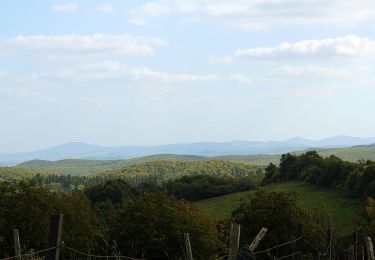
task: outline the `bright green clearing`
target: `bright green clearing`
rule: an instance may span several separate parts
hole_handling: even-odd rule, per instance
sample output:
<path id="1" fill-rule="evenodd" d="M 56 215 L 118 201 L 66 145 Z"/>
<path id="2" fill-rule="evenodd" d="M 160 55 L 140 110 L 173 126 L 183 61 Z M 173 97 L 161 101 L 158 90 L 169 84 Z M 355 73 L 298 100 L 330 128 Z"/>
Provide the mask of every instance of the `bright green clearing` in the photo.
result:
<path id="1" fill-rule="evenodd" d="M 317 208 L 324 207 L 331 211 L 333 223 L 338 227 L 342 228 L 345 231 L 353 231 L 355 224 L 359 217 L 362 206 L 361 200 L 355 199 L 347 199 L 343 198 L 334 191 L 298 182 L 285 182 L 283 183 L 277 183 L 265 186 L 265 190 L 280 191 L 284 192 L 293 191 L 299 193 L 301 206 L 308 208 Z M 230 194 L 223 196 L 200 201 L 193 203 L 199 208 L 211 215 L 221 218 L 229 217 L 232 211 L 238 207 L 240 203 L 240 199 L 248 194 L 252 194 L 256 191 L 249 191 L 247 192 L 243 192 Z"/>

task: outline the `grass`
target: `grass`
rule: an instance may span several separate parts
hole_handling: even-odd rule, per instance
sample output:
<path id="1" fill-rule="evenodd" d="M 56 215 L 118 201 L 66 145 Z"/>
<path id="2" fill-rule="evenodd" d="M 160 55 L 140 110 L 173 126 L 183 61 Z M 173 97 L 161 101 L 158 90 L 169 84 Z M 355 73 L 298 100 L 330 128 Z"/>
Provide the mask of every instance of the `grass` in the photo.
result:
<path id="1" fill-rule="evenodd" d="M 359 217 L 362 206 L 362 201 L 358 199 L 346 199 L 339 195 L 334 191 L 314 186 L 299 182 L 285 182 L 283 183 L 277 183 L 265 186 L 264 188 L 268 190 L 284 192 L 293 191 L 297 192 L 299 195 L 300 206 L 307 208 L 318 208 L 325 207 L 332 213 L 332 220 L 334 224 L 345 232 L 353 231 L 355 224 Z M 249 194 L 254 194 L 255 191 L 243 192 L 235 193 L 219 197 L 212 198 L 200 201 L 194 203 L 196 206 L 210 215 L 223 219 L 229 217 L 232 211 L 239 206 L 241 198 Z"/>

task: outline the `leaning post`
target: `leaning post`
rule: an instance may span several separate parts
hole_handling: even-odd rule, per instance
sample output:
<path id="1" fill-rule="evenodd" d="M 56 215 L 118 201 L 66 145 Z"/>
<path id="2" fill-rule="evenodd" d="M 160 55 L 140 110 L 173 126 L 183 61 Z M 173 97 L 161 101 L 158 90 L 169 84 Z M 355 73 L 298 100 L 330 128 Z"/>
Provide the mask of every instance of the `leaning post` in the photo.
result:
<path id="1" fill-rule="evenodd" d="M 263 227 L 259 232 L 252 243 L 250 244 L 249 249 L 252 253 L 255 250 L 263 238 L 266 234 L 268 230 L 268 229 Z"/>
<path id="2" fill-rule="evenodd" d="M 50 219 L 50 224 L 49 239 L 48 248 L 54 248 L 47 252 L 47 255 L 46 260 L 59 260 L 61 242 L 62 228 L 63 218 L 63 214 L 59 214 L 57 215 L 52 215 Z"/>
<path id="3" fill-rule="evenodd" d="M 185 244 L 185 248 L 187 257 L 187 260 L 193 260 L 192 251 L 189 237 L 189 233 L 184 233 Z"/>

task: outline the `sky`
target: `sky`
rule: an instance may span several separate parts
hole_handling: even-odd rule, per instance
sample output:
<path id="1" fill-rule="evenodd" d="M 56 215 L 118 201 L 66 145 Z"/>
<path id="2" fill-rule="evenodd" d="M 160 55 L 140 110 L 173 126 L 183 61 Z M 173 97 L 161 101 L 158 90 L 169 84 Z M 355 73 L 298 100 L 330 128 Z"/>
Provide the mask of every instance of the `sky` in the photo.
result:
<path id="1" fill-rule="evenodd" d="M 375 121 L 372 116 L 375 109 L 375 0 L 211 0 L 99 1 L 95 0 L 75 1 L 0 0 L 0 152 L 29 151 L 75 141 L 108 146 L 119 145 L 148 145 L 205 141 L 254 140 L 282 140 L 298 136 L 315 139 L 339 135 L 347 135 L 364 137 L 375 136 Z"/>

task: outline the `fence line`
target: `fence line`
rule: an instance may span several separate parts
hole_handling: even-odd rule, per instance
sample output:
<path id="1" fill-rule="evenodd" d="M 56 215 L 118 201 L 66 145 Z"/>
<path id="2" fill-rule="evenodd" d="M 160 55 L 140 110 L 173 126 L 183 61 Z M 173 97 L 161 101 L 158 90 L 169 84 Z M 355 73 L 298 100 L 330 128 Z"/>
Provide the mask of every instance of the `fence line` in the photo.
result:
<path id="1" fill-rule="evenodd" d="M 302 237 L 299 237 L 299 238 L 286 242 L 282 244 L 277 245 L 273 247 L 269 248 L 265 250 L 254 252 L 252 253 L 255 255 L 261 254 L 263 253 L 267 253 L 273 250 L 287 245 L 290 244 L 294 243 L 302 239 Z"/>
<path id="2" fill-rule="evenodd" d="M 292 254 L 280 257 L 281 258 L 277 258 L 277 260 L 288 259 L 286 258 L 293 257 L 294 260 L 294 256 L 295 256 L 302 253 L 301 251 L 298 252 L 296 252 Z"/>
<path id="3" fill-rule="evenodd" d="M 242 249 L 238 252 L 238 242 L 240 229 L 238 225 L 238 234 L 232 235 L 238 239 L 229 244 L 234 244 L 237 248 L 233 251 L 230 250 L 229 254 L 216 259 L 218 260 L 230 258 L 231 259 L 236 259 L 232 257 L 255 257 L 257 256 L 266 253 L 269 257 L 275 260 L 281 260 L 290 258 L 297 259 L 301 259 L 302 253 L 302 244 L 303 242 L 317 253 L 319 259 L 329 256 L 329 259 L 332 259 L 333 238 L 331 229 L 327 229 L 327 243 L 323 253 L 314 246 L 314 244 L 305 239 L 302 234 L 302 227 L 300 224 L 297 229 L 297 233 L 296 238 L 287 242 L 276 245 L 264 250 L 258 251 L 254 250 L 267 231 L 267 228 L 262 228 L 251 245 Z M 49 248 L 33 252 L 21 254 L 17 254 L 17 250 L 15 256 L 0 258 L 0 260 L 15 260 L 20 259 L 23 257 L 30 257 L 47 252 L 47 259 L 58 259 L 60 250 L 66 252 L 65 250 L 72 252 L 78 255 L 84 256 L 89 259 L 93 258 L 96 259 L 114 259 L 137 260 L 147 260 L 143 258 L 136 258 L 127 256 L 115 255 L 97 255 L 86 253 L 65 245 L 60 239 L 61 235 L 62 221 L 62 215 L 53 215 L 51 219 L 50 233 L 50 241 L 51 237 L 55 244 L 52 248 L 49 242 Z M 278 257 L 279 248 L 290 245 L 295 244 L 294 252 L 288 255 Z M 336 249 L 343 251 L 346 257 L 347 253 L 351 251 L 355 254 L 355 259 L 357 259 L 357 251 L 354 252 L 358 246 L 358 239 L 356 233 L 356 241 L 352 244 L 346 250 L 338 247 Z M 368 255 L 371 255 L 370 260 L 374 260 L 371 238 L 367 238 L 366 245 L 369 251 Z M 189 259 L 193 260 L 192 256 L 189 237 L 187 233 L 185 233 L 185 242 L 188 242 L 189 246 L 184 250 L 190 251 L 190 255 Z M 277 254 L 273 256 L 272 251 L 277 249 Z M 15 239 L 15 246 L 17 241 L 19 238 Z M 53 254 L 53 258 L 50 257 L 50 254 Z M 362 251 L 362 257 L 364 257 L 364 253 Z M 239 254 L 234 255 L 235 251 Z M 51 232 L 51 231 L 55 230 L 57 232 Z M 55 219 L 59 221 L 53 221 Z M 240 255 L 244 253 L 244 255 L 240 256 Z"/>
<path id="4" fill-rule="evenodd" d="M 82 252 L 73 248 L 66 246 L 61 247 L 64 249 L 65 248 L 78 254 L 83 255 L 87 257 L 98 258 L 104 258 L 108 259 L 112 258 L 119 259 L 138 260 L 145 260 L 145 259 L 129 257 L 127 256 L 108 256 L 98 255 L 94 255 L 87 253 Z"/>
<path id="5" fill-rule="evenodd" d="M 42 253 L 57 249 L 59 247 L 52 247 L 50 248 L 49 248 L 33 252 L 23 254 L 10 257 L 2 258 L 0 260 L 6 260 L 15 259 L 21 257 L 27 256 L 31 256 Z"/>
<path id="6" fill-rule="evenodd" d="M 4 258 L 1 258 L 0 260 L 9 260 L 16 259 L 20 257 L 26 257 L 33 256 L 53 250 L 60 248 L 61 250 L 66 249 L 81 255 L 92 258 L 97 258 L 114 259 L 112 258 L 118 259 L 137 260 L 145 260 L 147 259 L 136 258 L 125 256 L 110 256 L 96 255 L 85 253 L 70 247 L 63 245 L 59 247 L 53 247 L 37 251 L 23 254 L 18 255 Z"/>
<path id="7" fill-rule="evenodd" d="M 104 259 L 115 259 L 138 260 L 147 260 L 143 258 L 135 258 L 127 256 L 114 256 L 96 255 L 85 253 L 68 246 L 63 245 L 59 247 L 53 247 L 33 252 L 23 254 L 10 257 L 2 258 L 0 260 L 9 260 L 16 259 L 22 257 L 32 256 L 43 253 L 60 248 L 62 250 L 66 249 L 81 255 L 92 258 Z M 299 238 L 277 245 L 261 251 L 253 252 L 253 255 L 257 255 L 265 253 L 269 253 L 273 250 L 288 245 L 292 244 L 300 240 L 302 240 L 305 242 L 321 256 L 324 257 L 328 254 L 329 248 L 331 246 L 332 240 L 330 240 L 328 245 L 324 253 L 321 252 L 314 247 L 312 243 L 300 236 Z M 299 251 L 289 255 L 283 256 L 276 258 L 278 260 L 286 259 L 290 257 L 293 257 L 303 252 Z M 354 243 L 347 249 L 341 249 L 342 251 L 347 252 L 353 249 L 356 243 Z M 230 256 L 226 255 L 216 259 L 218 260 L 223 259 Z"/>

